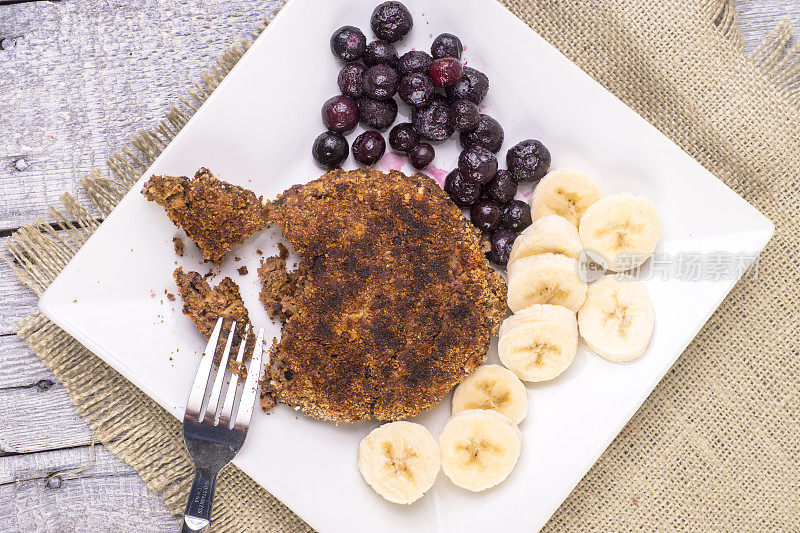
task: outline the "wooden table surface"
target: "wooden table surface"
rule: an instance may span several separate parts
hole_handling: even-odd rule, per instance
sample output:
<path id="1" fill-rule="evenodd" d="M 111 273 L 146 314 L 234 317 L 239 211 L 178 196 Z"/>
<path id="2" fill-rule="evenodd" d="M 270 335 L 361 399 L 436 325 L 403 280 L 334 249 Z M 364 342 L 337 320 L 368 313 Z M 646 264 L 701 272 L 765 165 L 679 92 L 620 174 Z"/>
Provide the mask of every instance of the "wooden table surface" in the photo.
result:
<path id="1" fill-rule="evenodd" d="M 249 35 L 256 23 L 270 12 L 275 0 L 194 0 L 185 3 L 168 0 L 65 0 L 58 2 L 34 2 L 0 6 L 0 246 L 18 226 L 45 215 L 64 190 L 83 197 L 77 183 L 89 170 L 104 166 L 105 158 L 128 141 L 133 133 L 155 124 L 188 87 L 229 45 Z M 52 477 L 51 473 L 71 470 L 86 464 L 90 458 L 91 432 L 73 410 L 64 388 L 13 333 L 13 323 L 36 310 L 35 296 L 16 282 L 5 263 L 0 262 L 0 532 L 54 531 L 176 531 L 177 520 L 170 516 L 160 498 L 149 491 L 131 468 L 98 445 L 92 466 L 79 473 Z M 795 0 L 737 0 L 746 49 L 751 51 L 782 17 L 789 17 L 800 31 L 800 4 Z"/>

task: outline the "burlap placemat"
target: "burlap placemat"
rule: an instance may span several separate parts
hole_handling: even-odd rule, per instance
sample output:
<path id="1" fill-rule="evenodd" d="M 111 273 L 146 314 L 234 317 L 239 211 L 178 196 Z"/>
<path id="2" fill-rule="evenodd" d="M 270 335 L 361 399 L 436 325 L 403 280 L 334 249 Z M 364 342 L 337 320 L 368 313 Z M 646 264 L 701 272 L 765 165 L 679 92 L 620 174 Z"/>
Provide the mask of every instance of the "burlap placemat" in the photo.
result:
<path id="1" fill-rule="evenodd" d="M 741 281 L 629 423 L 547 524 L 546 530 L 581 529 L 616 531 L 640 529 L 689 530 L 800 530 L 800 386 L 799 252 L 800 190 L 800 45 L 783 55 L 792 30 L 782 23 L 749 58 L 743 55 L 733 0 L 507 0 L 503 3 L 592 76 L 657 127 L 774 222 L 778 230 L 761 259 L 758 278 Z M 190 483 L 191 465 L 183 447 L 178 422 L 72 338 L 38 314 L 24 321 L 19 333 L 66 387 L 79 412 L 95 431 L 100 442 L 134 467 L 175 513 L 181 512 Z M 96 172 L 81 181 L 101 214 L 106 216 L 246 50 L 247 42 L 231 49 L 178 106 L 152 131 L 139 133 L 132 144 L 109 160 L 109 176 Z M 7 244 L 18 279 L 40 295 L 98 224 L 91 215 L 67 195 L 52 217 L 69 231 L 57 233 L 43 221 L 21 229 Z M 216 531 L 292 531 L 308 529 L 303 522 L 236 468 L 227 468 L 219 481 L 213 520 Z"/>

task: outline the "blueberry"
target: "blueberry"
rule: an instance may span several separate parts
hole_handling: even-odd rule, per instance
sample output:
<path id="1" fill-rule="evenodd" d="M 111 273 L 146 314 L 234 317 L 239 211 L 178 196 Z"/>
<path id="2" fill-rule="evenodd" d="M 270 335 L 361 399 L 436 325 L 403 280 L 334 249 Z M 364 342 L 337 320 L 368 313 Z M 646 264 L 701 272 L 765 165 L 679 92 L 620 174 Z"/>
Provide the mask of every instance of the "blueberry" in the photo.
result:
<path id="1" fill-rule="evenodd" d="M 532 224 L 530 205 L 526 202 L 519 200 L 513 200 L 504 207 L 501 222 L 502 226 L 510 230 L 518 232 L 523 230 Z"/>
<path id="2" fill-rule="evenodd" d="M 466 147 L 474 145 L 481 146 L 495 153 L 500 151 L 504 138 L 504 131 L 500 124 L 493 118 L 485 114 L 481 114 L 478 124 L 474 130 L 460 134 L 460 140 L 462 147 Z"/>
<path id="3" fill-rule="evenodd" d="M 506 229 L 497 229 L 490 237 L 491 248 L 488 259 L 499 266 L 506 266 L 508 262 L 513 245 L 517 235 L 513 231 Z"/>
<path id="4" fill-rule="evenodd" d="M 428 106 L 412 109 L 412 123 L 415 130 L 423 139 L 431 141 L 442 141 L 447 139 L 452 136 L 454 130 L 451 124 L 450 115 L 450 107 L 444 98 L 439 95 L 435 95 L 432 101 Z"/>
<path id="5" fill-rule="evenodd" d="M 359 98 L 363 93 L 363 76 L 367 69 L 362 63 L 348 63 L 339 72 L 337 80 L 340 91 L 345 95 L 354 98 Z"/>
<path id="6" fill-rule="evenodd" d="M 412 50 L 404 54 L 398 59 L 397 66 L 398 70 L 401 75 L 407 75 L 414 72 L 425 74 L 426 75 L 433 60 L 433 59 L 430 55 L 423 51 Z"/>
<path id="7" fill-rule="evenodd" d="M 389 143 L 392 148 L 398 152 L 407 153 L 419 143 L 419 135 L 415 132 L 411 123 L 402 123 L 393 127 L 389 134 Z"/>
<path id="8" fill-rule="evenodd" d="M 323 124 L 331 131 L 341 133 L 352 131 L 358 123 L 359 115 L 358 105 L 355 100 L 347 96 L 339 95 L 329 99 L 323 104 L 321 113 Z"/>
<path id="9" fill-rule="evenodd" d="M 431 103 L 435 90 L 435 88 L 429 77 L 419 73 L 412 73 L 403 77 L 398 88 L 398 92 L 401 99 L 412 108 L 423 107 Z"/>
<path id="10" fill-rule="evenodd" d="M 473 205 L 470 214 L 471 221 L 480 231 L 489 232 L 495 230 L 498 226 L 500 222 L 502 214 L 502 207 L 498 204 L 491 200 L 483 199 Z"/>
<path id="11" fill-rule="evenodd" d="M 458 169 L 454 169 L 445 179 L 444 190 L 447 193 L 457 206 L 464 208 L 470 207 L 480 199 L 481 192 L 481 188 L 480 184 L 475 183 L 465 180 L 461 175 Z"/>
<path id="12" fill-rule="evenodd" d="M 330 40 L 330 46 L 334 55 L 342 61 L 347 62 L 355 61 L 362 57 L 365 52 L 366 46 L 366 38 L 361 30 L 353 26 L 343 26 L 334 32 Z"/>
<path id="13" fill-rule="evenodd" d="M 481 184 L 490 182 L 494 177 L 498 169 L 498 163 L 495 155 L 485 148 L 478 146 L 470 146 L 460 153 L 458 167 L 461 174 L 466 180 Z"/>
<path id="14" fill-rule="evenodd" d="M 455 130 L 461 132 L 468 132 L 474 130 L 478 125 L 480 121 L 480 112 L 476 104 L 471 101 L 466 99 L 454 101 L 451 110 L 451 116 Z"/>
<path id="15" fill-rule="evenodd" d="M 514 199 L 517 191 L 517 182 L 514 180 L 509 171 L 505 170 L 498 170 L 493 180 L 487 184 L 484 191 L 487 197 L 502 205 L 507 203 Z"/>
<path id="16" fill-rule="evenodd" d="M 423 169 L 431 163 L 435 157 L 435 151 L 432 145 L 421 142 L 414 146 L 408 154 L 409 160 L 413 167 L 417 169 Z"/>
<path id="17" fill-rule="evenodd" d="M 398 58 L 397 52 L 394 45 L 385 41 L 377 40 L 368 44 L 363 55 L 363 61 L 368 66 L 373 66 L 379 64 L 387 64 L 393 67 L 397 64 Z"/>
<path id="18" fill-rule="evenodd" d="M 385 64 L 381 64 L 370 67 L 365 73 L 363 79 L 363 89 L 364 95 L 370 98 L 383 101 L 392 98 L 397 91 L 398 85 L 398 77 L 396 71 L 391 67 Z"/>
<path id="19" fill-rule="evenodd" d="M 395 42 L 401 39 L 408 34 L 413 25 L 413 20 L 410 12 L 402 3 L 395 1 L 387 1 L 377 6 L 372 13 L 371 22 L 371 27 L 376 36 L 388 42 Z"/>
<path id="20" fill-rule="evenodd" d="M 431 53 L 433 58 L 452 57 L 460 60 L 463 49 L 462 43 L 458 37 L 449 33 L 442 33 L 434 39 L 431 48 Z"/>
<path id="21" fill-rule="evenodd" d="M 478 105 L 482 102 L 489 88 L 489 81 L 486 75 L 479 71 L 470 67 L 464 67 L 461 79 L 446 89 L 446 94 L 451 102 L 461 99 L 467 99 Z"/>
<path id="22" fill-rule="evenodd" d="M 362 97 L 357 100 L 360 122 L 366 127 L 372 128 L 380 130 L 385 130 L 393 124 L 397 116 L 398 107 L 396 101 L 392 99 L 381 101 L 374 100 L 367 97 Z"/>
<path id="23" fill-rule="evenodd" d="M 385 153 L 386 145 L 383 136 L 376 131 L 368 130 L 359 135 L 353 142 L 352 150 L 354 158 L 360 163 L 367 165 L 373 165 L 378 162 Z"/>
<path id="24" fill-rule="evenodd" d="M 463 66 L 459 59 L 451 57 L 444 57 L 433 60 L 428 72 L 431 79 L 436 86 L 444 88 L 452 85 L 462 78 Z"/>
<path id="25" fill-rule="evenodd" d="M 512 147 L 507 153 L 506 160 L 508 168 L 516 181 L 521 182 L 526 181 L 535 182 L 540 180 L 546 174 L 549 169 L 551 161 L 551 157 L 549 151 L 540 141 L 529 139 L 521 142 Z"/>
<path id="26" fill-rule="evenodd" d="M 349 150 L 349 146 L 345 137 L 341 133 L 326 132 L 321 134 L 315 139 L 312 150 L 312 154 L 316 162 L 322 167 L 328 169 L 338 168 L 347 158 Z"/>

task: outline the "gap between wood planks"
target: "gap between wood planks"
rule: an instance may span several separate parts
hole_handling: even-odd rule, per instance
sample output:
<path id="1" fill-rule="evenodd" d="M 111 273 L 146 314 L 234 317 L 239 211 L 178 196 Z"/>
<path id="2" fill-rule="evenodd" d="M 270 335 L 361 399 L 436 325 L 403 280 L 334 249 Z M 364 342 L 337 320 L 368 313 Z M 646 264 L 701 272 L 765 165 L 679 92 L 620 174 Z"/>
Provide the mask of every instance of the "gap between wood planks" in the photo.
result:
<path id="1" fill-rule="evenodd" d="M 9 237 L 14 233 L 20 229 L 20 227 L 14 227 L 16 228 L 4 229 L 0 229 L 0 238 L 5 238 Z M 48 224 L 52 228 L 58 231 L 63 231 L 63 226 L 61 223 L 53 222 Z M 92 219 L 97 223 L 101 223 L 105 220 L 100 217 L 96 217 Z M 69 220 L 68 223 L 73 225 L 77 225 L 77 221 L 73 220 Z M 35 221 L 30 222 L 34 223 Z"/>
<path id="2" fill-rule="evenodd" d="M 0 0 L 0 5 L 6 5 L 26 3 L 41 2 L 46 2 L 44 1 L 55 3 L 62 1 L 63 0 Z"/>
<path id="3" fill-rule="evenodd" d="M 37 450 L 33 451 L 11 452 L 0 450 L 0 458 L 26 456 L 34 456 L 38 454 L 43 454 L 57 450 Z M 56 449 L 59 450 L 74 450 L 91 449 L 91 443 L 87 444 L 78 444 L 70 446 L 66 446 Z M 96 443 L 95 447 L 102 447 L 102 443 Z"/>

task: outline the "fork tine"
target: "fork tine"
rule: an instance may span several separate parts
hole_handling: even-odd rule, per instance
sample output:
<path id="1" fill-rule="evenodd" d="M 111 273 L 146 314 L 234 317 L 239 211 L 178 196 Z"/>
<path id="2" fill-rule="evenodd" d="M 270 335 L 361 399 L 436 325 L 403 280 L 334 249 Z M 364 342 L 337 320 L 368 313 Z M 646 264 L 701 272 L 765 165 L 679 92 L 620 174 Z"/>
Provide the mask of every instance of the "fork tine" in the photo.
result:
<path id="1" fill-rule="evenodd" d="M 258 391 L 258 383 L 260 376 L 263 347 L 263 336 L 264 330 L 260 327 L 253 354 L 248 368 L 247 375 L 238 410 L 235 416 L 235 422 L 234 427 L 244 428 L 248 427 L 255 404 L 256 395 Z"/>
<path id="2" fill-rule="evenodd" d="M 187 405 L 185 416 L 192 417 L 198 417 L 202 407 L 215 353 L 224 318 L 220 317 L 217 322 L 202 356 L 190 393 Z"/>
<path id="3" fill-rule="evenodd" d="M 207 407 L 205 413 L 201 413 L 199 420 L 201 421 L 208 417 L 211 421 L 215 421 L 215 419 L 225 375 L 228 367 L 228 362 L 230 357 L 230 353 L 236 329 L 236 320 L 232 321 L 230 330 L 223 353 L 220 360 L 219 366 L 209 398 Z"/>
<path id="4" fill-rule="evenodd" d="M 223 403 L 219 419 L 219 423 L 224 425 L 225 427 L 229 427 L 237 389 L 240 378 L 238 374 L 232 372 L 230 382 Z M 250 324 L 247 324 L 245 328 L 244 333 L 240 342 L 239 348 L 236 360 L 237 363 L 242 363 L 250 330 Z"/>

